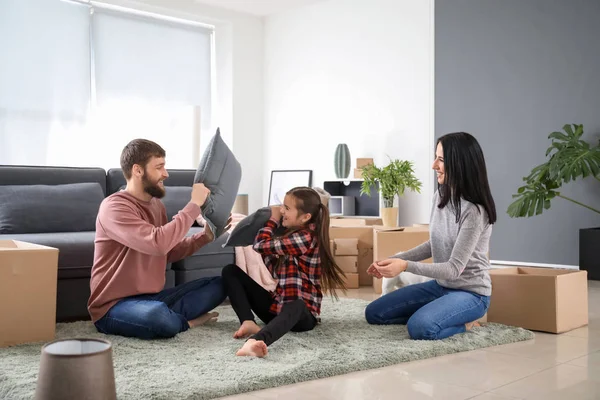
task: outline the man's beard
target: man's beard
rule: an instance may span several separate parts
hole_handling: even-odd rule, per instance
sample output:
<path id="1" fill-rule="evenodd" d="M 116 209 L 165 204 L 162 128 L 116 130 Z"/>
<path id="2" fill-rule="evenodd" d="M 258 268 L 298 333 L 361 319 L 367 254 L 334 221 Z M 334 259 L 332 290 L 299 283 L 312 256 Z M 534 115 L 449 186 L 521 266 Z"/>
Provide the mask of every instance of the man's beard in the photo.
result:
<path id="1" fill-rule="evenodd" d="M 153 197 L 161 199 L 165 196 L 165 189 L 159 186 L 158 183 L 154 183 L 149 180 L 146 173 L 145 172 L 143 178 L 142 176 L 142 181 L 143 187 L 145 192 Z"/>

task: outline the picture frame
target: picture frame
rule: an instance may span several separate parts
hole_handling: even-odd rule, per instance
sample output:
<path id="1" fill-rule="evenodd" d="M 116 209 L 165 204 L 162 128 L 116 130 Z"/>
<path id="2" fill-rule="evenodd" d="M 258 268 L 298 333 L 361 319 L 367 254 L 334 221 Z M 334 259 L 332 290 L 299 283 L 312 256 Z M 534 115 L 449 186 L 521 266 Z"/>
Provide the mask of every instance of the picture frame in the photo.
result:
<path id="1" fill-rule="evenodd" d="M 302 186 L 312 187 L 312 170 L 271 170 L 271 176 L 269 190 L 268 204 L 269 206 L 282 204 L 286 193 L 291 189 L 295 187 Z"/>

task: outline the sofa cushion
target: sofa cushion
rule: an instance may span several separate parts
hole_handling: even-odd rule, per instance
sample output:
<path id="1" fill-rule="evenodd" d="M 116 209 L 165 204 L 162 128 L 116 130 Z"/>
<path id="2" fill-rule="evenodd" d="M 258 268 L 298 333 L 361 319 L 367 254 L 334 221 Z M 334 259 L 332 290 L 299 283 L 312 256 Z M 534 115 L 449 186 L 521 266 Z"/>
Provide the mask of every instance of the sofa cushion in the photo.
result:
<path id="1" fill-rule="evenodd" d="M 43 233 L 25 234 L 0 235 L 0 240 L 16 240 L 60 249 L 59 250 L 58 266 L 59 268 L 59 279 L 68 278 L 90 277 L 90 270 L 93 264 L 95 232 L 90 231 L 86 232 Z"/>
<path id="2" fill-rule="evenodd" d="M 0 240 L 15 240 L 57 248 L 59 249 L 58 268 L 58 279 L 90 278 L 94 257 L 94 248 L 95 232 L 90 232 L 41 233 L 35 234 L 22 234 L 0 235 Z M 165 266 L 167 270 L 171 269 L 172 264 L 170 263 Z"/>
<path id="3" fill-rule="evenodd" d="M 271 216 L 271 207 L 263 207 L 240 221 L 231 232 L 224 246 L 246 246 L 253 245 L 257 234 L 260 229 L 264 227 L 264 226 Z"/>
<path id="4" fill-rule="evenodd" d="M 192 255 L 182 260 L 177 261 L 172 264 L 172 269 L 177 270 L 188 270 L 203 269 L 221 267 L 235 262 L 234 247 L 222 247 L 230 234 L 226 233 L 214 241 L 202 247 Z M 202 228 L 191 228 L 187 235 L 190 235 L 202 231 Z"/>
<path id="5" fill-rule="evenodd" d="M 212 138 L 201 160 L 194 179 L 194 183 L 203 183 L 211 192 L 202 208 L 203 216 L 211 230 L 218 239 L 223 233 L 237 195 L 241 179 L 241 166 L 231 151 L 221 137 L 219 129 L 217 129 L 216 135 Z"/>
<path id="6" fill-rule="evenodd" d="M 0 186 L 0 234 L 48 233 L 53 232 L 78 232 L 95 230 L 95 225 L 98 209 L 104 198 L 102 187 L 97 183 L 74 183 L 76 184 L 53 185 L 10 185 Z"/>
<path id="7" fill-rule="evenodd" d="M 169 221 L 190 202 L 192 188 L 183 186 L 165 186 L 165 196 L 161 200 L 165 206 L 168 220 Z"/>
<path id="8" fill-rule="evenodd" d="M 0 185 L 35 185 L 39 184 L 52 185 L 57 185 L 90 182 L 97 182 L 101 187 L 104 193 L 106 193 L 106 185 L 107 175 L 104 169 L 100 168 L 76 167 L 29 166 L 0 165 Z M 194 172 L 190 173 L 193 179 Z"/>

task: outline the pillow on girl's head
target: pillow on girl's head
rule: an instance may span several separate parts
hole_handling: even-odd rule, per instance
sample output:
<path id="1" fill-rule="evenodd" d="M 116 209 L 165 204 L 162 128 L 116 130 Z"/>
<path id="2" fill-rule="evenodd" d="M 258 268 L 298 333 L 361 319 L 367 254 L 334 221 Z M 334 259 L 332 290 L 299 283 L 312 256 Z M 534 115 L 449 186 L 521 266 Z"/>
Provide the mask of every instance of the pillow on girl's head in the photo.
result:
<path id="1" fill-rule="evenodd" d="M 240 221 L 231 232 L 226 242 L 222 247 L 231 246 L 248 246 L 252 245 L 259 230 L 264 227 L 264 226 L 271 216 L 271 207 L 264 207 Z"/>
<path id="2" fill-rule="evenodd" d="M 241 178 L 241 167 L 234 155 L 225 143 L 221 137 L 220 130 L 218 129 L 205 151 L 201 160 L 194 179 L 194 183 L 203 183 L 211 192 L 202 208 L 202 214 L 207 224 L 216 238 L 223 234 L 238 191 Z"/>

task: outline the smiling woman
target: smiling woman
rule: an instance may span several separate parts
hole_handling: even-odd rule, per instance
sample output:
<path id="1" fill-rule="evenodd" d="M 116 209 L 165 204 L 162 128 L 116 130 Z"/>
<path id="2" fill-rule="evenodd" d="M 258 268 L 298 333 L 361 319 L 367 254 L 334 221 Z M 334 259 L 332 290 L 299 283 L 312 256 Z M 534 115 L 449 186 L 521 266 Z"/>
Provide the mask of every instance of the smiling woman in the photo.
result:
<path id="1" fill-rule="evenodd" d="M 444 339 L 472 328 L 477 320 L 485 314 L 489 306 L 492 288 L 489 274 L 490 264 L 488 257 L 492 226 L 496 221 L 496 210 L 488 182 L 485 161 L 481 147 L 473 136 L 463 131 L 442 136 L 436 146 L 436 156 L 432 167 L 436 172 L 439 188 L 433 199 L 430 224 L 430 240 L 413 249 L 397 254 L 386 260 L 378 260 L 370 266 L 367 272 L 375 277 L 396 278 L 405 271 L 434 279 L 428 282 L 406 286 L 383 296 L 369 305 L 365 311 L 366 320 L 372 324 L 405 324 L 412 339 L 427 340 Z M 420 262 L 433 256 L 433 264 Z"/>

